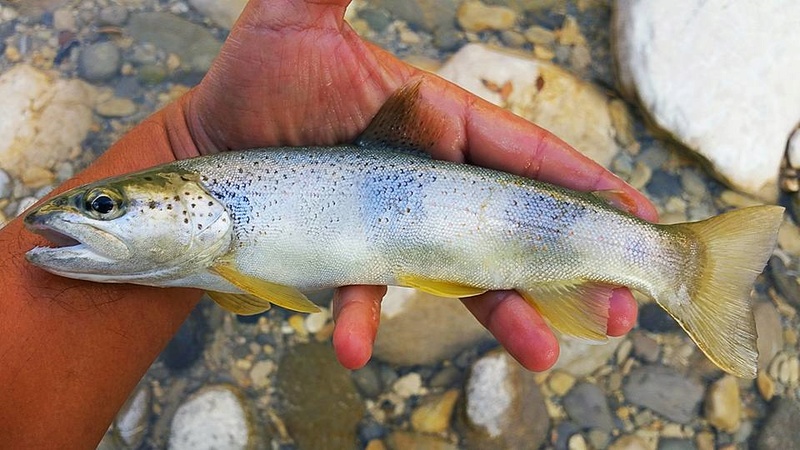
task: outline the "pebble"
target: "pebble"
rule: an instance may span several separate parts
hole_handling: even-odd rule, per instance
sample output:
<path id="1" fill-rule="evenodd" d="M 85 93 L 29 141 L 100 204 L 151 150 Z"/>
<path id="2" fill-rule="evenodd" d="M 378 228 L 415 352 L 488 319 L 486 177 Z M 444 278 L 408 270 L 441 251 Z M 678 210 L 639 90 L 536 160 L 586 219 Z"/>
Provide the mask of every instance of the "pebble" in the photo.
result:
<path id="1" fill-rule="evenodd" d="M 329 310 L 326 308 L 320 308 L 320 312 L 312 313 L 306 316 L 305 321 L 305 327 L 308 332 L 312 334 L 316 333 L 320 331 L 324 328 L 331 316 Z"/>
<path id="2" fill-rule="evenodd" d="M 275 372 L 276 366 L 275 362 L 271 360 L 262 360 L 253 364 L 249 375 L 253 386 L 257 388 L 263 388 L 269 386 L 270 382 L 270 375 Z"/>
<path id="3" fill-rule="evenodd" d="M 135 114 L 137 110 L 136 104 L 131 99 L 126 98 L 113 97 L 105 101 L 98 103 L 95 107 L 95 112 L 103 117 L 112 118 L 117 118 L 126 117 Z"/>
<path id="4" fill-rule="evenodd" d="M 424 393 L 422 379 L 419 373 L 412 372 L 397 379 L 391 389 L 397 394 L 404 398 L 410 397 L 414 395 L 420 395 Z"/>
<path id="5" fill-rule="evenodd" d="M 53 14 L 53 26 L 55 30 L 64 31 L 69 31 L 73 32 L 77 31 L 77 26 L 76 19 L 74 15 L 72 10 L 67 8 L 60 8 L 55 10 Z"/>
<path id="6" fill-rule="evenodd" d="M 233 387 L 225 385 L 205 387 L 180 406 L 172 419 L 171 432 L 169 439 L 169 448 L 175 450 L 192 449 L 196 450 L 225 448 L 231 450 L 248 448 L 251 444 L 250 439 L 250 427 L 245 407 L 241 402 L 241 396 Z"/>
<path id="7" fill-rule="evenodd" d="M 633 171 L 628 179 L 628 183 L 634 188 L 638 190 L 641 190 L 649 183 L 652 176 L 652 170 L 649 165 L 641 162 L 637 162 L 634 166 Z"/>
<path id="8" fill-rule="evenodd" d="M 90 82 L 103 82 L 109 80 L 118 74 L 121 66 L 122 60 L 119 48 L 113 42 L 99 42 L 91 44 L 82 48 L 78 61 L 78 72 L 81 77 Z"/>
<path id="9" fill-rule="evenodd" d="M 718 429 L 727 433 L 733 433 L 740 427 L 741 403 L 738 384 L 736 378 L 727 374 L 722 378 L 711 385 L 706 393 L 705 406 L 705 417 L 711 425 Z"/>
<path id="10" fill-rule="evenodd" d="M 375 398 L 382 392 L 383 388 L 379 370 L 376 368 L 374 363 L 369 363 L 362 368 L 351 372 L 351 375 L 356 386 L 362 395 L 367 398 Z"/>
<path id="11" fill-rule="evenodd" d="M 411 415 L 411 424 L 414 430 L 426 433 L 441 433 L 445 431 L 449 428 L 450 422 L 456 402 L 459 396 L 459 391 L 455 389 L 451 389 L 440 395 L 432 396 L 423 400 L 414 410 Z"/>
<path id="12" fill-rule="evenodd" d="M 574 433 L 568 440 L 568 444 L 567 448 L 570 450 L 588 450 L 589 447 L 584 437 L 579 433 Z"/>
<path id="13" fill-rule="evenodd" d="M 754 314 L 757 333 L 758 365 L 759 369 L 766 369 L 777 353 L 783 348 L 784 344 L 781 319 L 777 310 L 771 302 L 760 302 L 754 306 Z"/>
<path id="14" fill-rule="evenodd" d="M 548 387 L 552 392 L 558 396 L 563 396 L 576 384 L 576 378 L 569 373 L 561 370 L 554 370 L 550 375 L 547 382 Z"/>
<path id="15" fill-rule="evenodd" d="M 595 428 L 609 432 L 614 428 L 613 419 L 605 394 L 599 387 L 591 383 L 583 382 L 572 388 L 563 400 L 563 404 L 566 411 L 571 420 L 577 424 L 581 429 L 590 429 Z"/>
<path id="16" fill-rule="evenodd" d="M 579 45 L 583 46 L 586 45 L 586 39 L 581 32 L 580 28 L 575 17 L 571 16 L 566 16 L 561 28 L 555 32 L 556 40 L 562 45 L 566 46 Z"/>
<path id="17" fill-rule="evenodd" d="M 512 9 L 502 6 L 488 6 L 479 1 L 468 0 L 460 5 L 457 11 L 457 20 L 463 30 L 471 32 L 480 32 L 490 30 L 507 30 L 513 27 L 517 19 L 516 14 Z"/>
<path id="18" fill-rule="evenodd" d="M 139 448 L 146 434 L 149 415 L 150 413 L 151 392 L 147 384 L 141 383 L 131 395 L 122 407 L 114 420 L 113 429 L 113 434 L 129 448 Z"/>
<path id="19" fill-rule="evenodd" d="M 660 346 L 657 341 L 648 336 L 647 334 L 638 330 L 636 330 L 629 334 L 633 345 L 633 354 L 639 359 L 645 362 L 650 363 L 657 362 L 660 356 L 661 350 Z"/>
<path id="20" fill-rule="evenodd" d="M 698 450 L 715 450 L 715 438 L 713 433 L 708 431 L 700 431 L 695 437 L 695 444 Z"/>
<path id="21" fill-rule="evenodd" d="M 104 26 L 117 26 L 119 27 L 125 25 L 128 19 L 128 10 L 122 6 L 116 5 L 111 5 L 101 9 L 98 18 L 98 24 Z"/>
<path id="22" fill-rule="evenodd" d="M 658 440 L 658 450 L 694 450 L 696 449 L 695 445 L 693 441 L 688 439 L 672 438 L 663 438 Z"/>
<path id="23" fill-rule="evenodd" d="M 417 433 L 402 431 L 397 431 L 390 434 L 387 439 L 388 449 L 395 450 L 458 450 L 459 447 L 455 444 L 438 437 Z"/>
<path id="24" fill-rule="evenodd" d="M 774 390 L 776 389 L 774 381 L 767 374 L 762 371 L 759 371 L 756 381 L 757 389 L 758 387 L 759 392 L 764 400 L 769 401 L 774 397 L 776 391 Z"/>
<path id="25" fill-rule="evenodd" d="M 534 25 L 525 30 L 524 35 L 527 41 L 535 45 L 552 46 L 555 41 L 555 34 L 552 30 L 536 25 Z"/>
<path id="26" fill-rule="evenodd" d="M 646 441 L 640 437 L 634 434 L 628 434 L 621 436 L 617 439 L 609 446 L 609 450 L 650 450 L 650 447 Z"/>
<path id="27" fill-rule="evenodd" d="M 623 386 L 623 391 L 626 398 L 631 403 L 648 408 L 657 413 L 673 421 L 684 424 L 690 422 L 695 416 L 704 393 L 703 385 L 695 379 L 687 377 L 672 368 L 659 365 L 647 365 L 633 370 L 626 380 Z"/>

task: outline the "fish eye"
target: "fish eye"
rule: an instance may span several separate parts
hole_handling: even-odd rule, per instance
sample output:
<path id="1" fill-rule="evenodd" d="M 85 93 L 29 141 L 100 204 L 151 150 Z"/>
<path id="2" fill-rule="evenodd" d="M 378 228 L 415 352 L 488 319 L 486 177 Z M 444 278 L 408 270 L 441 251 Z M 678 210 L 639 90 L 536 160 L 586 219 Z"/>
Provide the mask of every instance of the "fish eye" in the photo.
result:
<path id="1" fill-rule="evenodd" d="M 108 189 L 99 188 L 88 191 L 84 197 L 84 209 L 88 214 L 97 219 L 106 220 L 110 220 L 119 217 L 125 213 L 122 197 L 119 193 Z"/>

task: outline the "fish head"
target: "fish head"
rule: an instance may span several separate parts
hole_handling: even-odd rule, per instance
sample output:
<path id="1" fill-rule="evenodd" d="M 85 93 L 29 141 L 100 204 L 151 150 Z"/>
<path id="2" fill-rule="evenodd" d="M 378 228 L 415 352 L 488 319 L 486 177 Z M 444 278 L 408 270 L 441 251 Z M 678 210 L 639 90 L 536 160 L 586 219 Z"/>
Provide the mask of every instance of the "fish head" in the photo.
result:
<path id="1" fill-rule="evenodd" d="M 46 237 L 57 246 L 53 247 L 36 247 L 26 254 L 28 261 L 48 271 L 62 276 L 100 282 L 128 282 L 161 286 L 170 285 L 170 281 L 182 279 L 208 267 L 214 259 L 228 251 L 232 237 L 232 221 L 224 205 L 205 190 L 199 176 L 195 173 L 159 169 L 105 180 L 73 189 L 50 199 L 26 215 L 24 221 L 27 229 Z"/>

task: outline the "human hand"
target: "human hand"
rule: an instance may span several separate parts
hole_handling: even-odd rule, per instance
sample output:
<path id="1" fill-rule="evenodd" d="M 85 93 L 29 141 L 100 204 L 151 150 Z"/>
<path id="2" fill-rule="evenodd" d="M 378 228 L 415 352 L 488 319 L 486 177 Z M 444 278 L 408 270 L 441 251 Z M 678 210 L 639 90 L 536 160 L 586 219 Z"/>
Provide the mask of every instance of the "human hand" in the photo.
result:
<path id="1" fill-rule="evenodd" d="M 656 212 L 646 199 L 623 182 L 546 131 L 480 99 L 443 80 L 405 64 L 384 51 L 361 40 L 342 19 L 348 0 L 307 1 L 287 0 L 251 0 L 202 83 L 181 101 L 185 122 L 175 126 L 187 128 L 192 142 L 176 140 L 173 149 L 176 157 L 183 158 L 222 150 L 284 145 L 331 145 L 351 141 L 363 130 L 388 96 L 411 79 L 422 79 L 421 100 L 443 117 L 441 139 L 430 150 L 434 157 L 491 167 L 580 190 L 622 190 L 631 197 L 635 214 L 653 220 Z M 515 292 L 491 292 L 464 300 L 464 304 L 516 359 L 531 370 L 544 370 L 554 363 L 558 355 L 558 342 L 539 314 Z M 335 331 L 333 339 L 339 361 L 351 370 L 363 366 L 369 358 L 379 322 L 380 301 L 385 292 L 385 286 L 352 286 L 339 289 L 334 300 Z M 622 335 L 635 324 L 636 304 L 628 289 L 618 289 L 610 300 L 608 335 Z"/>

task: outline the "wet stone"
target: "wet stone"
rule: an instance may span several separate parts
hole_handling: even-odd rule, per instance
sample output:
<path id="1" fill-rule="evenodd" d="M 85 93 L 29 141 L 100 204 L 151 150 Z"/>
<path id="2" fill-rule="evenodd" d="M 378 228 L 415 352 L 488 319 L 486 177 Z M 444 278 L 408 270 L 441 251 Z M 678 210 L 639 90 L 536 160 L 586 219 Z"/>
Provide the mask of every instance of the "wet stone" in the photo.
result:
<path id="1" fill-rule="evenodd" d="M 411 423 L 414 430 L 426 433 L 440 433 L 446 431 L 449 427 L 454 408 L 459 396 L 459 391 L 454 389 L 446 392 L 444 394 L 431 396 L 423 400 L 414 410 L 411 415 Z"/>
<path id="2" fill-rule="evenodd" d="M 800 404 L 796 401 L 786 398 L 779 398 L 771 403 L 771 411 L 765 422 L 760 428 L 758 435 L 756 446 L 757 450 L 783 450 L 800 448 L 800 430 L 797 425 L 800 424 Z"/>
<path id="3" fill-rule="evenodd" d="M 639 310 L 638 322 L 640 327 L 648 331 L 656 333 L 666 333 L 680 330 L 680 327 L 676 321 L 658 305 L 654 303 L 648 303 L 641 306 Z"/>
<path id="4" fill-rule="evenodd" d="M 204 389 L 193 396 L 178 408 L 172 421 L 171 432 L 169 440 L 169 448 L 173 450 L 192 450 L 227 448 L 231 450 L 248 448 L 250 437 L 250 428 L 245 407 L 241 403 L 240 396 L 232 387 L 224 386 L 215 386 Z"/>
<path id="5" fill-rule="evenodd" d="M 607 431 L 611 431 L 614 428 L 613 419 L 605 394 L 602 389 L 592 384 L 583 382 L 577 385 L 569 391 L 563 400 L 563 405 L 567 413 L 572 420 L 583 429 L 588 429 L 595 428 Z"/>
<path id="6" fill-rule="evenodd" d="M 13 188 L 11 179 L 7 172 L 1 169 L 0 170 L 0 200 L 5 199 L 9 197 L 11 193 Z"/>
<path id="7" fill-rule="evenodd" d="M 128 21 L 128 12 L 126 8 L 118 5 L 110 5 L 112 6 L 105 7 L 101 9 L 98 18 L 98 25 L 117 26 L 122 26 Z"/>
<path id="8" fill-rule="evenodd" d="M 176 370 L 182 370 L 187 368 L 194 364 L 200 357 L 203 353 L 207 338 L 209 327 L 206 319 L 199 308 L 195 308 L 166 347 L 160 356 L 160 358 L 165 365 L 171 369 Z"/>
<path id="9" fill-rule="evenodd" d="M 706 396 L 705 407 L 705 417 L 711 425 L 720 430 L 729 433 L 735 432 L 739 427 L 740 422 L 741 404 L 738 385 L 735 377 L 728 375 L 713 383 L 709 388 Z"/>
<path id="10" fill-rule="evenodd" d="M 703 386 L 695 379 L 689 378 L 669 367 L 657 365 L 648 365 L 633 370 L 625 381 L 623 391 L 626 398 L 631 403 L 648 408 L 670 420 L 680 423 L 688 423 L 695 417 L 700 403 L 703 397 Z"/>
<path id="11" fill-rule="evenodd" d="M 651 338 L 641 331 L 635 330 L 630 335 L 633 346 L 633 354 L 639 359 L 645 362 L 652 363 L 658 361 L 661 349 L 657 341 Z"/>
<path id="12" fill-rule="evenodd" d="M 359 391 L 364 397 L 371 398 L 377 397 L 382 392 L 383 388 L 379 370 L 374 363 L 368 363 L 367 365 L 360 369 L 352 371 L 351 375 L 355 384 Z"/>
<path id="13" fill-rule="evenodd" d="M 116 438 L 123 442 L 127 448 L 138 448 L 143 440 L 147 430 L 148 417 L 150 412 L 151 393 L 149 387 L 142 382 L 131 395 L 123 406 L 115 419 L 113 431 Z"/>
<path id="14" fill-rule="evenodd" d="M 78 62 L 78 71 L 81 77 L 90 82 L 101 82 L 109 80 L 118 74 L 122 61 L 120 52 L 116 45 L 111 42 L 100 42 L 86 46 L 81 50 Z"/>
<path id="15" fill-rule="evenodd" d="M 289 433 L 299 448 L 307 449 L 354 448 L 356 441 L 357 425 L 364 415 L 364 406 L 359 398 L 349 372 L 340 366 L 331 347 L 320 343 L 300 344 L 290 350 L 280 362 L 277 377 L 277 389 L 282 395 L 285 408 L 283 418 Z"/>
<path id="16" fill-rule="evenodd" d="M 658 446 L 658 450 L 696 450 L 696 447 L 693 441 L 688 439 L 672 438 L 663 438 L 659 439 Z"/>
<path id="17" fill-rule="evenodd" d="M 758 367 L 762 369 L 766 369 L 771 361 L 784 346 L 781 319 L 777 310 L 773 304 L 769 302 L 761 302 L 754 306 L 754 314 L 757 332 L 758 362 Z"/>
<path id="18" fill-rule="evenodd" d="M 358 432 L 359 439 L 364 442 L 367 442 L 384 438 L 388 433 L 386 426 L 371 419 L 362 421 L 359 427 Z"/>
<path id="19" fill-rule="evenodd" d="M 796 264 L 790 264 L 789 268 L 784 260 L 777 256 L 772 256 L 768 262 L 769 272 L 774 283 L 780 295 L 796 308 L 800 308 L 800 285 L 797 276 L 792 274 L 793 270 Z"/>

